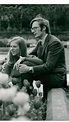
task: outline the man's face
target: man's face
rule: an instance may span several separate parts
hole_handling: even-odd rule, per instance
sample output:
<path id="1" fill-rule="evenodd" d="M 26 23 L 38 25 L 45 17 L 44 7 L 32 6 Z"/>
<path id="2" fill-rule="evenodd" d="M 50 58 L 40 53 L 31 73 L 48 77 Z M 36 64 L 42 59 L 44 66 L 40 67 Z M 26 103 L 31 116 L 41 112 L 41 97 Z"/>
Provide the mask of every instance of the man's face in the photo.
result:
<path id="1" fill-rule="evenodd" d="M 34 21 L 32 24 L 32 26 L 31 30 L 35 37 L 37 38 L 41 38 L 42 34 L 43 36 L 43 31 L 42 31 L 38 21 Z"/>

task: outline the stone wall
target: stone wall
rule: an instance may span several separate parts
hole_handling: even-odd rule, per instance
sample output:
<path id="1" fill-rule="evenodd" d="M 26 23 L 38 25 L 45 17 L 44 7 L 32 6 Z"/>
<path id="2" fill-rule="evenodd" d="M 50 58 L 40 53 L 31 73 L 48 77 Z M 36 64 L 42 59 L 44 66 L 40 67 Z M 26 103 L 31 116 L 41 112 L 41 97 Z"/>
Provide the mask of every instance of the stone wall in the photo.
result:
<path id="1" fill-rule="evenodd" d="M 53 89 L 52 89 L 48 91 L 47 104 L 47 113 L 46 120 L 51 120 L 58 121 L 63 120 L 61 121 L 65 120 L 68 120 L 67 110 L 66 99 L 67 99 L 65 91 L 61 88 L 55 88 Z"/>

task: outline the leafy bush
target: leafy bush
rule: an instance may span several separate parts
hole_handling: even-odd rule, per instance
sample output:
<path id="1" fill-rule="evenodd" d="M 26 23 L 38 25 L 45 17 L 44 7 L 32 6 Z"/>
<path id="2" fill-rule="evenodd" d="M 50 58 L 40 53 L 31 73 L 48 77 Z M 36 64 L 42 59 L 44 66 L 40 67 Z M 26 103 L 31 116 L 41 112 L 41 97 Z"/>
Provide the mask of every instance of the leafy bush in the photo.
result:
<path id="1" fill-rule="evenodd" d="M 0 38 L 0 47 L 7 47 L 8 41 L 8 39 L 6 38 Z"/>

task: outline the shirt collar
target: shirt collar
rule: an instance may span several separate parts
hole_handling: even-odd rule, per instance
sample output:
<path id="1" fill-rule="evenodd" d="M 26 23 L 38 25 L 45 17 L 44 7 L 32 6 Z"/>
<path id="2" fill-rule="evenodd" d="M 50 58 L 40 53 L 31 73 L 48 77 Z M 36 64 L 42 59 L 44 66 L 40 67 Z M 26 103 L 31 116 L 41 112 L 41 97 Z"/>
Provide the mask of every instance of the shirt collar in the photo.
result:
<path id="1" fill-rule="evenodd" d="M 43 37 L 44 38 L 40 40 L 42 45 L 44 44 L 45 40 L 46 39 L 48 34 L 47 34 Z"/>

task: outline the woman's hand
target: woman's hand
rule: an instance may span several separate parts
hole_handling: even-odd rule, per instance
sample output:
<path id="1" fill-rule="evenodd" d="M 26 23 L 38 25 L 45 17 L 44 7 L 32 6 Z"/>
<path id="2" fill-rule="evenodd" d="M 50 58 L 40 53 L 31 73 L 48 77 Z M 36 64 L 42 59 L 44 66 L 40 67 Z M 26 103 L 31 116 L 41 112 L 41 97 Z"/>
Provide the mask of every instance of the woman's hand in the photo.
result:
<path id="1" fill-rule="evenodd" d="M 7 64 L 8 63 L 4 63 L 2 66 L 2 72 L 6 72 L 5 71 Z"/>
<path id="2" fill-rule="evenodd" d="M 14 65 L 13 69 L 17 68 L 15 69 L 18 70 L 19 64 L 26 59 L 24 58 L 26 57 L 21 57 L 20 55 L 20 58 Z"/>

